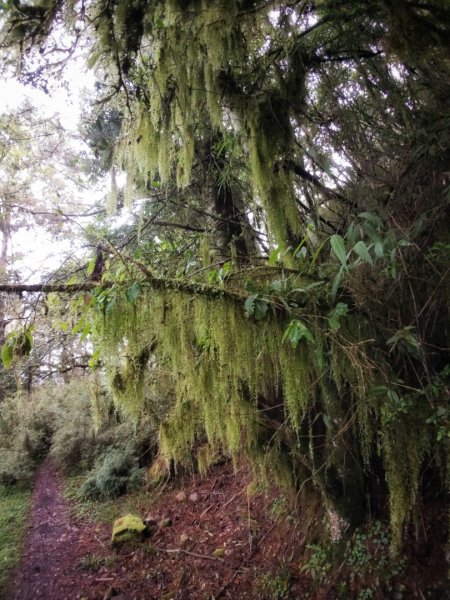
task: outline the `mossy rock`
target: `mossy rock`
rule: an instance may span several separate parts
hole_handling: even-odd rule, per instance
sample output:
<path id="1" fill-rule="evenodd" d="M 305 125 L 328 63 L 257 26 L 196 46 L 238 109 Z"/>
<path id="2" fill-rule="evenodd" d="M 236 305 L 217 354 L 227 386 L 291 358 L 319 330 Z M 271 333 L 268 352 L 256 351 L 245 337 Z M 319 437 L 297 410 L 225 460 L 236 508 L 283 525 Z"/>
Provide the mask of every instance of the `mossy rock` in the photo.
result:
<path id="1" fill-rule="evenodd" d="M 132 514 L 128 514 L 118 519 L 114 522 L 111 543 L 114 545 L 118 545 L 125 542 L 136 541 L 141 541 L 147 526 L 140 517 Z"/>

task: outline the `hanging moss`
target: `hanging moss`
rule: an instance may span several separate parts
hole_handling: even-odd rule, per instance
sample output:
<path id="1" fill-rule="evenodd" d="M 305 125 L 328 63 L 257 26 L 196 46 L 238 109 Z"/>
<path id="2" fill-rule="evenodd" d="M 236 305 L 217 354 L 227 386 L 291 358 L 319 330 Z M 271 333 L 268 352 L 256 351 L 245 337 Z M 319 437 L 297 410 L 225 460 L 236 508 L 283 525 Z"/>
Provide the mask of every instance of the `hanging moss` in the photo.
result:
<path id="1" fill-rule="evenodd" d="M 369 343 L 357 343 L 356 339 L 370 339 L 367 321 L 354 315 L 339 332 L 330 332 L 326 338 L 320 326 L 321 318 L 313 304 L 308 307 L 303 317 L 314 334 L 314 342 L 303 340 L 296 349 L 282 339 L 287 321 L 273 314 L 262 321 L 249 320 L 233 300 L 171 289 L 154 289 L 143 288 L 137 304 L 128 303 L 124 292 L 119 292 L 107 318 L 102 315 L 96 319 L 96 337 L 106 364 L 111 388 L 118 403 L 134 418 L 138 418 L 145 406 L 146 374 L 161 366 L 172 375 L 174 398 L 161 417 L 160 441 L 161 451 L 166 458 L 181 461 L 189 460 L 198 443 L 215 451 L 220 447 L 236 459 L 243 454 L 251 457 L 257 472 L 269 472 L 283 482 L 321 492 L 327 505 L 340 509 L 347 518 L 352 515 L 348 511 L 364 508 L 364 464 L 369 470 L 375 446 L 384 462 L 390 497 L 390 511 L 395 543 L 399 541 L 416 503 L 421 464 L 428 447 L 425 417 L 416 419 L 417 413 L 394 424 L 386 417 L 379 399 L 370 394 L 371 387 L 380 381 L 379 359 Z M 352 462 L 345 456 L 350 443 L 353 449 Z M 362 462 L 358 468 L 355 452 L 360 454 Z M 277 406 L 279 400 L 283 406 L 281 414 Z"/>

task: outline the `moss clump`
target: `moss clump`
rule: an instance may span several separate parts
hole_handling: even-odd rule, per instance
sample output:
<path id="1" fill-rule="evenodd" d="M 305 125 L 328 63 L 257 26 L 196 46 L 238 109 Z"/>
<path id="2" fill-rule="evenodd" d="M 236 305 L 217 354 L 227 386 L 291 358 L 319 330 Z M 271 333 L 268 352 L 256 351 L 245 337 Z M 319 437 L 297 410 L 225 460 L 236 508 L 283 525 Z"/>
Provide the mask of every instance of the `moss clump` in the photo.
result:
<path id="1" fill-rule="evenodd" d="M 126 542 L 137 541 L 141 541 L 146 528 L 145 524 L 139 516 L 128 514 L 118 519 L 114 522 L 111 541 L 112 545 L 118 545 Z"/>

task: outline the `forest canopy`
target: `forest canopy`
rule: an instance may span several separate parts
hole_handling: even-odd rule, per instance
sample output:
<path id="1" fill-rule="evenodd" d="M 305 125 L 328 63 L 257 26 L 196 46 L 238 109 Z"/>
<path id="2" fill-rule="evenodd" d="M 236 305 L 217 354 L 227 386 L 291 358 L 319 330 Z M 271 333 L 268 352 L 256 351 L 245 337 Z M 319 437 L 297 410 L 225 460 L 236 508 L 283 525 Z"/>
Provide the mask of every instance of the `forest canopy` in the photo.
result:
<path id="1" fill-rule="evenodd" d="M 128 206 L 132 216 L 121 228 L 109 229 L 101 219 L 89 233 L 98 253 L 76 279 L 50 282 L 48 290 L 77 295 L 78 329 L 96 348 L 90 366 L 103 372 L 118 404 L 135 420 L 150 414 L 159 428 L 160 453 L 180 463 L 195 460 L 202 469 L 219 449 L 237 459 L 247 455 L 258 472 L 297 491 L 302 504 L 335 510 L 353 527 L 374 515 L 391 520 L 394 549 L 400 547 L 422 506 L 444 498 L 448 487 L 450 192 L 450 3 L 446 0 L 299 0 L 294 2 L 233 0 L 170 0 L 2 1 L 1 45 L 4 64 L 26 82 L 46 90 L 53 75 L 62 73 L 72 55 L 83 52 L 98 78 L 97 95 L 88 105 L 82 132 L 92 151 L 90 177 L 109 176 L 108 212 Z M 23 336 L 10 337 L 10 355 L 19 354 Z M 5 278 L 0 290 L 20 291 L 20 287 Z"/>

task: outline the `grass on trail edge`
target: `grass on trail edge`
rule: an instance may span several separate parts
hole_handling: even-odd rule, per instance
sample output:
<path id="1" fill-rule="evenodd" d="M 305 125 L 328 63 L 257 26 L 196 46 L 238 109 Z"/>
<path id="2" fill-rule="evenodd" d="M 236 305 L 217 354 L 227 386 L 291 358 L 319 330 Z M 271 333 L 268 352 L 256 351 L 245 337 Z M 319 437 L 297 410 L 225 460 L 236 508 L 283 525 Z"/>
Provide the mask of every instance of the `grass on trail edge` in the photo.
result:
<path id="1" fill-rule="evenodd" d="M 147 511 L 155 496 L 144 489 L 134 492 L 130 492 L 116 498 L 95 500 L 83 497 L 80 491 L 85 477 L 77 475 L 65 478 L 63 492 L 64 496 L 70 503 L 69 509 L 73 517 L 77 520 L 81 521 L 96 522 L 111 524 L 118 518 L 128 513 L 143 514 Z"/>
<path id="2" fill-rule="evenodd" d="M 28 521 L 27 517 L 30 507 L 32 490 L 28 489 L 6 488 L 0 485 L 0 599 L 6 599 L 5 595 L 5 588 L 12 570 L 18 565 L 20 560 L 24 537 Z"/>

